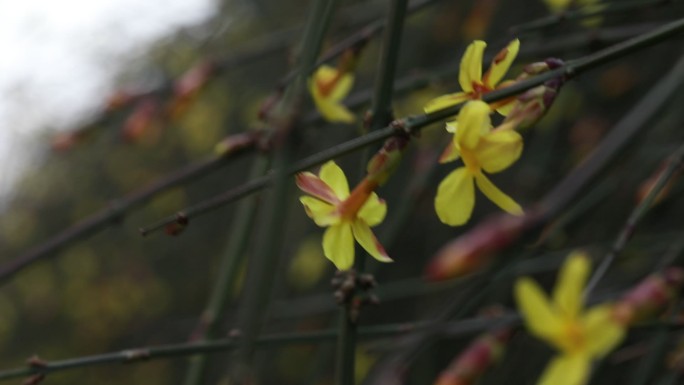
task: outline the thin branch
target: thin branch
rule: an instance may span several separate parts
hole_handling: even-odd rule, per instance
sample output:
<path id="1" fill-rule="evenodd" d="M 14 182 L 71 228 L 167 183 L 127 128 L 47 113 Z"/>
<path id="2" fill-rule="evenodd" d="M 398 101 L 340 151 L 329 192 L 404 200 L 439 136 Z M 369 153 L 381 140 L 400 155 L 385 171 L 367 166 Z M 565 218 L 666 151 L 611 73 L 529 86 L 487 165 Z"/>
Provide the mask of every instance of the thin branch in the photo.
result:
<path id="1" fill-rule="evenodd" d="M 573 20 L 581 20 L 599 16 L 627 13 L 656 7 L 668 4 L 672 4 L 673 0 L 634 0 L 630 1 L 624 1 L 608 3 L 599 5 L 596 4 L 588 5 L 578 9 L 557 14 L 553 14 L 534 20 L 513 26 L 509 30 L 511 35 L 518 35 L 527 32 L 558 26 Z"/>
<path id="2" fill-rule="evenodd" d="M 191 341 L 206 341 L 218 338 L 220 324 L 218 321 L 225 312 L 229 301 L 230 289 L 238 276 L 240 264 L 248 245 L 255 215 L 257 210 L 257 196 L 252 196 L 240 206 L 233 221 L 221 264 L 218 270 L 215 284 L 206 308 L 202 314 L 198 325 L 191 337 Z M 197 356 L 192 358 L 186 375 L 185 384 L 192 385 L 203 383 L 205 374 L 206 356 Z M 255 160 L 250 175 L 254 177 L 261 175 L 268 170 L 269 162 L 266 156 Z"/>
<path id="3" fill-rule="evenodd" d="M 0 266 L 0 283 L 4 283 L 7 279 L 38 260 L 54 256 L 58 251 L 75 242 L 85 239 L 114 224 L 120 223 L 127 212 L 143 204 L 153 197 L 172 188 L 191 182 L 205 175 L 226 165 L 239 156 L 248 152 L 254 148 L 259 138 L 259 134 L 252 133 L 240 134 L 226 138 L 230 142 L 231 150 L 219 154 L 215 154 L 204 160 L 191 164 L 160 179 L 139 190 L 112 202 L 105 208 L 63 231 L 47 241 L 29 250 L 20 256 Z"/>
<path id="4" fill-rule="evenodd" d="M 501 100 L 518 94 L 552 79 L 560 77 L 571 79 L 591 69 L 639 50 L 663 41 L 672 36 L 684 31 L 684 19 L 679 19 L 647 33 L 609 47 L 591 55 L 567 62 L 564 66 L 484 95 L 483 100 L 489 102 Z M 386 127 L 332 147 L 297 162 L 285 171 L 290 175 L 312 168 L 329 160 L 366 147 L 394 135 L 414 135 L 430 124 L 438 122 L 458 114 L 462 105 L 457 105 L 427 114 L 416 115 L 396 120 Z M 141 228 L 141 234 L 146 235 L 180 219 L 186 221 L 212 211 L 269 185 L 272 180 L 272 174 L 253 180 L 182 211 L 155 224 Z"/>
<path id="5" fill-rule="evenodd" d="M 42 374 L 47 374 L 80 368 L 110 364 L 124 364 L 200 354 L 204 355 L 233 350 L 239 346 L 240 337 L 216 340 L 208 342 L 197 342 L 128 349 L 116 352 L 93 355 L 50 362 L 44 362 L 38 359 L 31 359 L 28 366 L 0 371 L 0 381 L 21 377 Z M 466 335 L 479 332 L 504 322 L 510 322 L 517 315 L 507 315 L 497 318 L 474 318 L 439 325 L 429 322 L 414 322 L 378 325 L 361 328 L 357 331 L 360 337 L 366 339 L 377 339 L 391 337 L 404 334 L 416 330 L 428 328 L 437 330 L 445 336 L 453 336 Z M 333 341 L 337 338 L 337 330 L 332 328 L 316 331 L 270 334 L 257 339 L 256 344 L 261 347 L 276 346 L 296 344 L 306 344 Z"/>
<path id="6" fill-rule="evenodd" d="M 671 156 L 667 166 L 659 176 L 656 182 L 645 197 L 641 201 L 633 210 L 613 244 L 609 252 L 603 259 L 601 263 L 594 272 L 585 289 L 585 296 L 592 292 L 600 280 L 606 273 L 617 256 L 621 252 L 633 235 L 639 222 L 648 212 L 652 207 L 655 200 L 671 179 L 681 167 L 684 157 L 684 145 L 681 145 Z"/>

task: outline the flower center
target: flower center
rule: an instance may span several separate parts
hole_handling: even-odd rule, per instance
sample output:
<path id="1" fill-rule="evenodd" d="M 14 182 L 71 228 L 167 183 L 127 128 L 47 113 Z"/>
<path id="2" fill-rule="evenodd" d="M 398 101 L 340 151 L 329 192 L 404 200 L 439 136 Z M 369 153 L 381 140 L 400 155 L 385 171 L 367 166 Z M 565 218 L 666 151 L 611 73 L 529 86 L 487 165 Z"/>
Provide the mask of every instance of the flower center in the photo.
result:
<path id="1" fill-rule="evenodd" d="M 582 327 L 582 325 L 575 321 L 570 321 L 565 323 L 564 328 L 564 341 L 567 348 L 570 352 L 576 352 L 583 351 L 586 346 L 586 342 L 585 333 Z"/>
<path id="2" fill-rule="evenodd" d="M 341 71 L 337 71 L 334 76 L 326 81 L 320 79 L 316 79 L 316 85 L 321 96 L 326 97 L 331 93 L 343 75 Z"/>

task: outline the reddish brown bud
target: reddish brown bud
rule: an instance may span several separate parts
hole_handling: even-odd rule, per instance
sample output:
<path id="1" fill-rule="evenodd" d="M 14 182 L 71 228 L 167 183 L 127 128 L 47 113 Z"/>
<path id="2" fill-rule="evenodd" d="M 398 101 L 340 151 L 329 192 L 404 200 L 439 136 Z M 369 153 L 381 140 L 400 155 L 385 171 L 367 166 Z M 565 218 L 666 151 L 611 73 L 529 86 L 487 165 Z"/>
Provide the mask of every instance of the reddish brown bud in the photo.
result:
<path id="1" fill-rule="evenodd" d="M 188 218 L 184 214 L 179 213 L 176 217 L 176 221 L 168 224 L 165 228 L 165 233 L 170 236 L 176 236 L 183 232 L 187 226 L 189 222 Z"/>
<path id="2" fill-rule="evenodd" d="M 225 156 L 256 145 L 257 141 L 259 137 L 259 133 L 255 131 L 251 132 L 248 132 L 232 135 L 226 137 L 216 144 L 214 151 L 217 155 Z"/>
<path id="3" fill-rule="evenodd" d="M 630 291 L 625 294 L 614 306 L 614 315 L 617 320 L 625 325 L 631 325 L 658 316 L 666 309 L 681 287 L 684 282 L 684 270 L 677 267 L 669 267 L 661 273 L 650 275 Z"/>
<path id="4" fill-rule="evenodd" d="M 107 99 L 105 110 L 108 112 L 112 112 L 118 110 L 127 105 L 128 105 L 137 99 L 139 95 L 130 91 L 118 90 Z"/>
<path id="5" fill-rule="evenodd" d="M 440 375 L 434 385 L 472 385 L 491 367 L 498 361 L 502 354 L 504 349 L 512 334 L 511 328 L 504 328 L 493 332 L 482 335 L 473 342 L 458 356 L 449 365 Z"/>
<path id="6" fill-rule="evenodd" d="M 153 99 L 146 99 L 136 106 L 135 110 L 133 112 L 126 120 L 123 126 L 122 131 L 123 138 L 128 142 L 138 142 L 144 138 L 150 138 L 155 139 L 158 132 L 155 128 L 156 121 L 159 116 L 159 106 L 157 101 Z"/>
<path id="7" fill-rule="evenodd" d="M 216 67 L 213 61 L 206 60 L 198 63 L 187 71 L 174 83 L 173 92 L 173 97 L 168 108 L 168 113 L 171 118 L 176 118 L 186 111 L 206 84 L 211 77 L 216 71 Z"/>
<path id="8" fill-rule="evenodd" d="M 534 223 L 538 217 L 535 212 L 531 211 L 520 217 L 503 214 L 497 215 L 486 220 L 479 224 L 474 228 L 442 247 L 433 258 L 427 268 L 426 275 L 429 280 L 443 280 L 462 276 L 478 270 L 487 264 L 496 252 L 508 246 L 517 240 L 523 230 Z"/>
<path id="9" fill-rule="evenodd" d="M 384 184 L 394 171 L 399 164 L 404 150 L 408 143 L 408 138 L 396 136 L 386 140 L 383 146 L 370 160 L 367 165 L 367 179 L 374 181 L 379 185 Z"/>
<path id="10" fill-rule="evenodd" d="M 637 203 L 642 202 L 655 186 L 658 180 L 668 167 L 670 161 L 666 161 L 661 163 L 657 170 L 649 178 L 642 182 L 637 191 L 636 196 Z M 674 182 L 680 174 L 681 170 L 680 168 L 671 176 L 653 201 L 653 205 L 660 203 L 669 193 Z"/>

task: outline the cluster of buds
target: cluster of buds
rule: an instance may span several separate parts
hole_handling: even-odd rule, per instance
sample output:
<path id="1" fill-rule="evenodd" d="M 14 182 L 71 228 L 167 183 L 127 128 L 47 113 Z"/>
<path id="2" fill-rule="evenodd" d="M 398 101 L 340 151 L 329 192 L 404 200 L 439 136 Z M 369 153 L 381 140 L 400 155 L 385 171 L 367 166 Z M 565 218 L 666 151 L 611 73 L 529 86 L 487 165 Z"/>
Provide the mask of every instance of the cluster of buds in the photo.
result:
<path id="1" fill-rule="evenodd" d="M 512 109 L 506 117 L 503 123 L 519 128 L 527 128 L 537 123 L 546 113 L 553 103 L 565 80 L 563 77 L 556 77 L 539 86 L 530 89 L 523 93 L 518 95 Z M 550 58 L 540 62 L 532 63 L 524 67 L 523 72 L 515 81 L 517 82 L 542 73 L 562 67 L 564 64 L 560 59 Z"/>
<path id="2" fill-rule="evenodd" d="M 498 362 L 503 355 L 504 348 L 510 339 L 513 333 L 511 328 L 506 327 L 482 335 L 474 341 L 459 355 L 454 359 L 446 369 L 442 372 L 434 384 L 437 385 L 472 385 L 476 383 L 486 371 Z"/>
<path id="3" fill-rule="evenodd" d="M 334 297 L 338 305 L 349 306 L 349 318 L 352 323 L 356 323 L 360 314 L 361 308 L 366 305 L 378 305 L 379 301 L 378 297 L 370 291 L 378 285 L 373 275 L 369 274 L 358 274 L 354 269 L 349 270 L 338 270 L 331 281 L 331 285 L 335 289 L 334 293 Z M 359 295 L 360 291 L 364 295 Z"/>
<path id="4" fill-rule="evenodd" d="M 647 277 L 635 287 L 624 295 L 614 306 L 614 318 L 624 325 L 629 326 L 658 316 L 666 310 L 678 293 L 684 283 L 684 270 L 677 267 L 670 267 L 659 273 L 653 274 Z"/>

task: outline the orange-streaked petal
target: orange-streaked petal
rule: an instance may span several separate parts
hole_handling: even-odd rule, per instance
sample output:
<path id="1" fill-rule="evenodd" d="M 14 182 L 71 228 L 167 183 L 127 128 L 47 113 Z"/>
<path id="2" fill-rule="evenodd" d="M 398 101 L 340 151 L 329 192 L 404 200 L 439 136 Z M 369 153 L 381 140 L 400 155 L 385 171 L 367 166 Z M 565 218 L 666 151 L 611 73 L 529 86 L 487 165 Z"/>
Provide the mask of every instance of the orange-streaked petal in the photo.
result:
<path id="1" fill-rule="evenodd" d="M 328 259 L 332 261 L 339 270 L 346 270 L 352 267 L 354 259 L 354 239 L 352 233 L 351 224 L 348 222 L 343 222 L 329 227 L 325 232 L 323 236 L 323 246 L 324 254 Z"/>
<path id="2" fill-rule="evenodd" d="M 322 180 L 317 176 L 309 172 L 302 172 L 295 175 L 296 184 L 302 191 L 326 202 L 334 205 L 340 202 L 340 200 L 332 189 Z"/>
<path id="3" fill-rule="evenodd" d="M 483 194 L 499 207 L 503 210 L 513 215 L 523 215 L 524 213 L 521 206 L 510 197 L 497 188 L 484 174 L 480 173 L 475 175 L 475 180 L 478 187 Z"/>
<path id="4" fill-rule="evenodd" d="M 588 353 L 593 357 L 602 357 L 618 346 L 624 337 L 625 333 L 625 328 L 616 322 L 613 315 L 613 307 L 610 305 L 602 305 L 591 308 L 583 317 L 582 322 L 586 335 Z"/>
<path id="5" fill-rule="evenodd" d="M 456 105 L 465 101 L 469 99 L 468 95 L 462 91 L 457 93 L 449 94 L 441 96 L 431 100 L 425 105 L 424 109 L 425 113 L 429 113 L 449 107 Z"/>
<path id="6" fill-rule="evenodd" d="M 439 159 L 439 163 L 446 163 L 451 162 L 456 160 L 460 157 L 460 153 L 456 148 L 453 140 L 451 140 L 441 155 Z"/>
<path id="7" fill-rule="evenodd" d="M 368 225 L 362 220 L 357 219 L 352 224 L 352 228 L 354 237 L 359 243 L 372 257 L 381 262 L 394 262 L 387 254 L 385 250 L 373 233 Z"/>
<path id="8" fill-rule="evenodd" d="M 487 44 L 483 41 L 477 40 L 471 43 L 467 48 L 462 58 L 459 71 L 459 83 L 464 91 L 468 93 L 473 91 L 473 83 L 481 83 L 482 71 L 482 64 L 483 54 Z"/>
<path id="9" fill-rule="evenodd" d="M 548 341 L 555 341 L 562 334 L 563 328 L 563 321 L 553 310 L 547 297 L 536 282 L 529 278 L 524 277 L 517 280 L 515 287 L 515 299 L 525 323 L 531 334 Z"/>
<path id="10" fill-rule="evenodd" d="M 384 219 L 386 215 L 387 210 L 387 206 L 385 201 L 379 198 L 377 194 L 374 192 L 371 194 L 358 212 L 357 217 L 365 221 L 369 225 L 367 226 L 373 227 L 381 223 Z"/>
<path id="11" fill-rule="evenodd" d="M 508 46 L 501 50 L 494 58 L 487 72 L 484 76 L 483 81 L 488 88 L 493 89 L 501 80 L 509 69 L 512 63 L 519 52 L 520 42 L 517 38 L 508 44 Z"/>
<path id="12" fill-rule="evenodd" d="M 488 173 L 495 173 L 503 170 L 507 168 L 520 158 L 523 148 L 523 140 L 518 132 L 511 130 L 495 130 L 484 136 L 480 140 L 474 152 L 481 167 Z"/>
<path id="13" fill-rule="evenodd" d="M 473 178 L 471 174 L 465 167 L 461 167 L 450 173 L 439 185 L 435 199 L 435 209 L 440 220 L 444 223 L 451 226 L 457 226 L 462 225 L 467 222 L 471 215 L 474 207 L 475 197 Z"/>
<path id="14" fill-rule="evenodd" d="M 583 252 L 572 252 L 566 259 L 559 273 L 553 295 L 553 299 L 557 309 L 565 315 L 563 316 L 573 319 L 577 319 L 582 311 L 584 302 L 583 299 L 583 290 L 590 272 L 590 260 Z"/>
<path id="15" fill-rule="evenodd" d="M 585 385 L 588 379 L 590 371 L 590 360 L 586 355 L 574 354 L 572 355 L 561 355 L 551 360 L 545 370 L 537 384 L 540 385 Z"/>
<path id="16" fill-rule="evenodd" d="M 303 205 L 308 216 L 319 226 L 324 227 L 339 223 L 340 217 L 335 206 L 315 198 L 307 196 L 303 196 L 298 199 Z"/>
<path id="17" fill-rule="evenodd" d="M 333 161 L 327 161 L 321 168 L 319 174 L 321 180 L 331 188 L 340 201 L 344 200 L 350 195 L 347 179 L 342 169 Z"/>
<path id="18" fill-rule="evenodd" d="M 475 100 L 466 103 L 459 113 L 457 120 L 457 129 L 455 135 L 455 141 L 459 144 L 461 148 L 465 148 L 474 149 L 477 145 L 481 136 L 489 132 L 491 128 L 491 120 L 490 116 L 491 110 L 488 104 L 479 100 Z"/>

